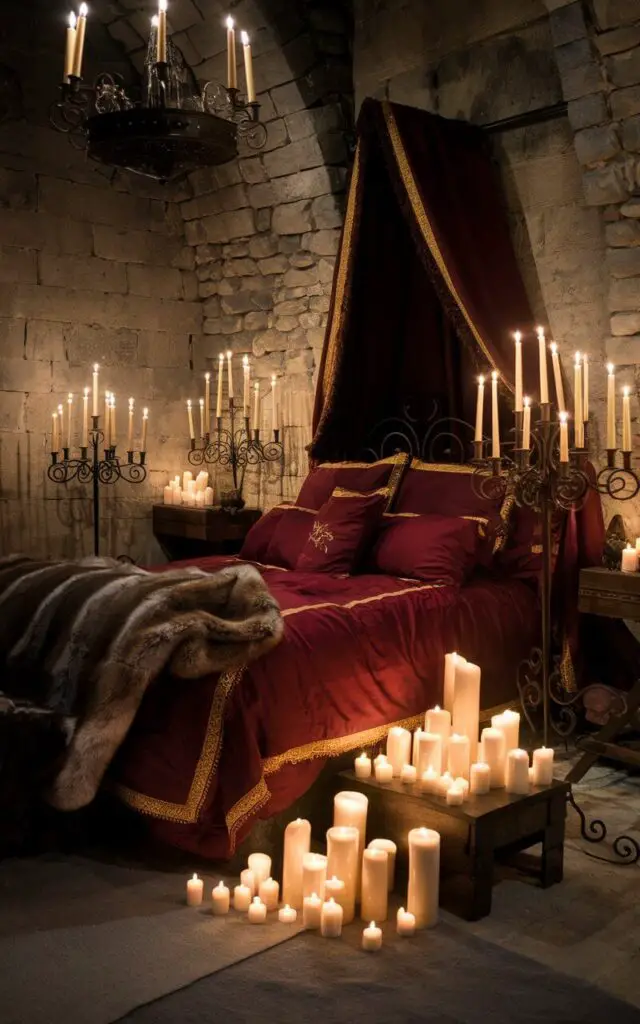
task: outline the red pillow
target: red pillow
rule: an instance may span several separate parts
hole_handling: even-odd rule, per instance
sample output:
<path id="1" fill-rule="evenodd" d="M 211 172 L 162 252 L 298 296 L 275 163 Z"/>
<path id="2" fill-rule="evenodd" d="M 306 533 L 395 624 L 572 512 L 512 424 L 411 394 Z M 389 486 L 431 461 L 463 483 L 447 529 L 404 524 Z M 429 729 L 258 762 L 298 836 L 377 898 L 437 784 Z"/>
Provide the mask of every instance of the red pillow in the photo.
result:
<path id="1" fill-rule="evenodd" d="M 299 557 L 310 535 L 316 515 L 316 511 L 295 506 L 284 509 L 279 519 L 270 540 L 266 556 L 267 564 L 291 569 L 295 568 Z"/>
<path id="2" fill-rule="evenodd" d="M 386 488 L 365 494 L 349 491 L 342 488 L 336 488 L 328 501 L 321 508 L 313 521 L 310 534 L 295 567 L 305 571 L 349 574 L 356 564 L 379 524 L 390 494 Z"/>
<path id="3" fill-rule="evenodd" d="M 239 556 L 248 561 L 254 561 L 263 564 L 267 564 L 267 554 L 270 542 L 284 511 L 292 506 L 286 505 L 279 505 L 270 510 L 255 523 L 246 534 Z"/>
<path id="4" fill-rule="evenodd" d="M 436 514 L 448 517 L 475 517 L 487 524 L 490 537 L 489 553 L 499 551 L 503 545 L 510 515 L 514 502 L 501 486 L 496 487 L 495 496 L 485 496 L 479 493 L 477 487 L 478 480 L 474 478 L 475 468 L 468 465 L 427 463 L 414 458 L 404 476 L 392 510 L 398 513 L 410 512 L 421 514 Z"/>
<path id="5" fill-rule="evenodd" d="M 384 524 L 373 546 L 369 559 L 373 571 L 389 575 L 426 581 L 443 581 L 460 584 L 480 561 L 479 554 L 486 541 L 486 530 L 482 523 L 472 519 L 434 515 L 392 515 L 384 516 Z"/>
<path id="6" fill-rule="evenodd" d="M 337 463 L 324 463 L 311 470 L 303 484 L 296 501 L 296 505 L 317 510 L 329 500 L 336 487 L 342 487 L 359 493 L 370 492 L 384 486 L 389 487 L 389 505 L 408 462 L 408 455 L 402 452 L 388 458 L 372 463 L 343 462 Z"/>

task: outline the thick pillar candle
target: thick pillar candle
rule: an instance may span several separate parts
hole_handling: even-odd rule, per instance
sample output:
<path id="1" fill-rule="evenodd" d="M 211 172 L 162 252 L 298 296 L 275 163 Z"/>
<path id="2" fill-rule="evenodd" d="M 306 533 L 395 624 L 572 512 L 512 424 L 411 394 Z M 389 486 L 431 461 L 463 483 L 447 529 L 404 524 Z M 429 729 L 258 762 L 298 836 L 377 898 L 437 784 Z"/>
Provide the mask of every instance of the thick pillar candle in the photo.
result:
<path id="1" fill-rule="evenodd" d="M 574 436 L 576 448 L 582 448 L 584 444 L 583 402 L 582 375 L 582 366 L 580 353 L 578 351 L 575 356 L 574 371 Z"/>
<path id="2" fill-rule="evenodd" d="M 252 891 L 246 886 L 241 884 L 234 887 L 234 909 L 239 912 L 247 912 L 251 903 L 253 896 Z"/>
<path id="3" fill-rule="evenodd" d="M 490 773 L 490 789 L 503 788 L 505 780 L 506 740 L 504 731 L 495 727 L 483 729 L 481 740 L 481 751 L 480 755 L 483 762 L 489 765 Z"/>
<path id="4" fill-rule="evenodd" d="M 612 363 L 607 365 L 608 378 L 607 376 L 607 435 L 606 448 L 610 450 L 616 449 L 616 408 L 615 385 L 615 369 Z"/>
<path id="5" fill-rule="evenodd" d="M 74 54 L 73 65 L 73 75 L 78 78 L 82 77 L 82 69 L 86 27 L 86 22 L 88 11 L 87 3 L 81 3 L 79 9 L 79 16 L 77 20 Z"/>
<path id="6" fill-rule="evenodd" d="M 552 784 L 553 776 L 554 752 L 552 748 L 543 747 L 533 750 L 533 762 L 532 766 L 533 772 L 533 783 L 537 786 L 548 786 Z"/>
<path id="7" fill-rule="evenodd" d="M 257 887 L 259 888 L 260 883 L 267 878 L 271 876 L 272 864 L 271 856 L 258 852 L 249 855 L 247 860 L 248 868 L 253 871 Z"/>
<path id="8" fill-rule="evenodd" d="M 437 734 L 441 736 L 442 743 L 444 748 L 451 732 L 451 715 L 449 711 L 436 705 L 437 706 L 426 711 L 425 718 L 425 729 L 428 733 Z"/>
<path id="9" fill-rule="evenodd" d="M 223 381 L 224 357 L 222 353 L 219 354 L 218 369 L 218 381 L 217 392 L 216 415 L 217 421 L 222 417 L 222 399 Z"/>
<path id="10" fill-rule="evenodd" d="M 409 873 L 407 910 L 414 915 L 417 928 L 426 928 L 434 926 L 438 919 L 440 860 L 440 835 L 436 831 L 426 828 L 417 828 L 410 831 L 408 835 L 409 855 Z"/>
<path id="11" fill-rule="evenodd" d="M 483 420 L 484 398 L 484 378 L 482 375 L 478 377 L 478 385 L 476 411 L 475 429 L 474 440 L 477 442 L 481 442 L 483 438 Z"/>
<path id="12" fill-rule="evenodd" d="M 450 738 L 448 749 L 448 770 L 454 778 L 461 777 L 468 778 L 470 767 L 470 741 L 468 736 L 453 733 Z"/>
<path id="13" fill-rule="evenodd" d="M 500 459 L 500 436 L 499 421 L 498 398 L 498 375 L 497 371 L 493 371 L 491 375 L 492 379 L 492 458 L 496 459 Z"/>
<path id="14" fill-rule="evenodd" d="M 550 346 L 552 357 L 552 363 L 556 395 L 557 409 L 562 410 L 566 409 L 561 367 L 558 348 L 555 342 L 552 342 Z"/>
<path id="15" fill-rule="evenodd" d="M 397 846 L 392 840 L 381 838 L 372 840 L 368 845 L 368 849 L 380 849 L 387 853 L 387 884 L 389 893 L 393 891 L 395 880 L 395 869 L 397 850 Z"/>
<path id="16" fill-rule="evenodd" d="M 505 787 L 507 792 L 512 794 L 523 795 L 529 793 L 529 756 L 526 751 L 517 748 L 509 751 L 507 755 L 505 777 Z"/>
<path id="17" fill-rule="evenodd" d="M 258 894 L 260 898 L 265 905 L 268 911 L 274 911 L 278 909 L 279 895 L 279 882 L 270 877 L 260 882 Z"/>
<path id="18" fill-rule="evenodd" d="M 187 881 L 186 892 L 186 901 L 188 906 L 195 907 L 202 905 L 203 895 L 203 880 L 199 878 L 195 872 L 190 880 Z"/>
<path id="19" fill-rule="evenodd" d="M 71 12 L 69 16 L 68 25 L 66 32 L 66 45 L 64 67 L 63 81 L 67 82 L 69 78 L 73 73 L 74 57 L 75 52 L 77 19 L 75 13 Z"/>
<path id="20" fill-rule="evenodd" d="M 624 452 L 631 452 L 632 448 L 631 433 L 630 398 L 630 391 L 629 387 L 624 387 L 623 391 L 622 410 L 622 443 L 621 450 Z"/>
<path id="21" fill-rule="evenodd" d="M 539 349 L 540 396 L 540 402 L 543 404 L 549 402 L 547 369 L 547 355 L 545 333 L 543 327 L 538 327 L 537 330 Z"/>
<path id="22" fill-rule="evenodd" d="M 451 714 L 453 711 L 453 707 L 455 680 L 455 672 L 458 661 L 465 662 L 464 658 L 455 652 L 445 654 L 443 703 L 446 710 Z"/>
<path id="23" fill-rule="evenodd" d="M 505 747 L 506 753 L 519 746 L 520 713 L 509 709 L 499 714 L 492 716 L 491 721 L 492 727 L 500 729 L 505 734 Z"/>
<path id="24" fill-rule="evenodd" d="M 354 760 L 354 770 L 357 779 L 368 779 L 371 775 L 371 760 L 364 751 Z"/>
<path id="25" fill-rule="evenodd" d="M 310 821 L 299 818 L 286 825 L 284 839 L 283 891 L 283 901 L 296 909 L 301 909 L 303 897 L 303 886 L 302 882 L 303 870 L 303 857 L 310 852 L 311 828 Z"/>
<path id="26" fill-rule="evenodd" d="M 256 101 L 256 96 L 253 71 L 252 55 L 250 42 L 248 34 L 245 31 L 241 31 L 241 39 L 243 47 L 243 52 L 246 86 L 247 102 L 251 103 Z"/>
<path id="27" fill-rule="evenodd" d="M 413 732 L 412 751 L 412 756 L 411 763 L 417 767 L 419 747 L 419 740 L 424 731 L 419 727 Z"/>
<path id="28" fill-rule="evenodd" d="M 432 768 L 439 775 L 443 769 L 442 740 L 441 735 L 437 733 L 421 732 L 418 742 L 417 775 L 421 776 L 426 772 L 428 768 Z"/>
<path id="29" fill-rule="evenodd" d="M 314 893 L 321 894 L 324 890 L 324 886 L 327 873 L 327 858 L 326 856 L 310 852 L 303 855 L 302 862 L 302 882 L 303 898 Z"/>
<path id="30" fill-rule="evenodd" d="M 306 929 L 319 929 L 321 924 L 321 917 L 323 901 L 315 892 L 303 898 L 303 924 Z"/>
<path id="31" fill-rule="evenodd" d="M 491 776 L 491 770 L 489 765 L 484 762 L 474 762 L 470 768 L 470 794 L 475 796 L 487 794 L 490 790 Z"/>
<path id="32" fill-rule="evenodd" d="M 352 826 L 334 826 L 327 831 L 327 874 L 329 878 L 335 877 L 344 882 L 344 892 L 335 897 L 343 906 L 344 914 L 344 923 L 348 925 L 354 918 L 357 886 L 358 880 L 359 844 L 360 839 L 358 829 Z"/>
<path id="33" fill-rule="evenodd" d="M 388 761 L 390 762 L 392 767 L 393 777 L 399 777 L 401 773 L 403 766 L 410 761 L 411 755 L 411 735 L 410 731 L 401 727 L 396 726 L 391 728 L 387 736 L 386 752 Z"/>
<path id="34" fill-rule="evenodd" d="M 471 760 L 476 761 L 479 726 L 481 671 L 479 666 L 467 661 L 456 665 L 454 699 L 452 717 L 452 729 L 454 733 L 467 736 L 469 740 L 469 747 Z"/>
<path id="35" fill-rule="evenodd" d="M 240 881 L 241 885 L 246 886 L 251 892 L 252 899 L 258 892 L 258 885 L 254 873 L 249 867 L 240 872 Z"/>
<path id="36" fill-rule="evenodd" d="M 343 921 L 343 908 L 331 897 L 323 903 L 321 911 L 320 930 L 321 936 L 325 938 L 336 938 L 341 937 Z"/>
<path id="37" fill-rule="evenodd" d="M 230 906 L 230 890 L 221 880 L 217 886 L 212 889 L 211 898 L 212 896 L 212 912 L 214 916 L 223 916 L 228 913 Z"/>
<path id="38" fill-rule="evenodd" d="M 531 446 L 531 405 L 529 397 L 525 397 L 523 400 L 523 417 L 522 440 L 522 449 L 529 450 Z"/>
<path id="39" fill-rule="evenodd" d="M 334 796 L 334 826 L 348 826 L 355 827 L 358 831 L 358 862 L 356 890 L 356 899 L 359 889 L 361 874 L 361 865 L 362 853 L 365 847 L 365 840 L 368 799 L 364 794 L 353 791 L 342 791 Z M 334 868 L 331 873 L 335 873 L 346 881 L 343 875 Z"/>
<path id="40" fill-rule="evenodd" d="M 522 336 L 520 331 L 515 331 L 514 335 L 515 351 L 515 393 L 514 412 L 521 412 L 523 407 L 523 383 L 522 360 L 522 345 L 521 338 Z"/>
<path id="41" fill-rule="evenodd" d="M 385 850 L 370 848 L 363 851 L 362 877 L 361 916 L 363 920 L 375 919 L 382 921 L 386 920 L 388 905 L 388 871 L 387 867 L 388 855 Z"/>
<path id="42" fill-rule="evenodd" d="M 237 89 L 237 83 L 236 54 L 234 20 L 230 15 L 226 18 L 227 36 L 227 87 L 230 89 Z"/>
<path id="43" fill-rule="evenodd" d="M 566 412 L 560 412 L 559 417 L 560 426 L 559 445 L 560 452 L 559 453 L 560 463 L 568 463 L 569 459 L 568 425 Z"/>

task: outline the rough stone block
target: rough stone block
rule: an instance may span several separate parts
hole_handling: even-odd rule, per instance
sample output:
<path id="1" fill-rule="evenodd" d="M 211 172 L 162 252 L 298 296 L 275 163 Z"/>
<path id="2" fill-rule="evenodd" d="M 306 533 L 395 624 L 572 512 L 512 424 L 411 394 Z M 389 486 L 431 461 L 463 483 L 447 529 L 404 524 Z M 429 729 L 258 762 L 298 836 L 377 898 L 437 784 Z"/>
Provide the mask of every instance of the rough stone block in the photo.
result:
<path id="1" fill-rule="evenodd" d="M 218 192 L 209 192 L 184 202 L 180 206 L 182 216 L 185 221 L 189 221 L 198 218 L 213 215 L 222 211 L 222 208 Z"/>
<path id="2" fill-rule="evenodd" d="M 344 197 L 337 195 L 326 195 L 315 199 L 312 204 L 311 209 L 311 217 L 313 221 L 313 226 L 317 229 L 329 229 L 342 227 L 343 217 Z"/>
<path id="3" fill-rule="evenodd" d="M 596 125 L 601 124 L 609 119 L 609 114 L 605 97 L 603 93 L 593 93 L 593 94 L 570 101 L 568 105 L 568 118 L 572 128 L 576 131 Z"/>
<path id="4" fill-rule="evenodd" d="M 15 210 L 3 209 L 0 219 L 2 245 L 39 250 L 45 250 L 51 253 L 91 254 L 93 245 L 92 230 L 90 225 L 60 217 L 54 217 L 46 213 L 38 213 L 25 210 Z"/>
<path id="5" fill-rule="evenodd" d="M 320 136 L 326 133 L 336 131 L 343 127 L 344 119 L 341 109 L 337 104 L 328 104 L 318 108 L 300 110 L 285 117 L 285 122 L 289 137 L 292 142 L 311 136 Z"/>
<path id="6" fill-rule="evenodd" d="M 325 158 L 317 136 L 309 136 L 296 142 L 291 143 L 264 155 L 264 165 L 268 175 L 272 179 L 280 176 L 294 174 L 299 171 L 321 166 L 325 163 Z"/>
<path id="7" fill-rule="evenodd" d="M 179 299 L 183 298 L 182 276 L 179 270 L 168 267 L 145 267 L 137 265 L 129 265 L 128 270 L 129 289 L 132 295 L 149 296 L 155 296 L 172 299 Z"/>
<path id="8" fill-rule="evenodd" d="M 124 328 L 110 329 L 91 324 L 87 325 L 75 323 L 63 325 L 62 339 L 64 343 L 63 359 L 67 359 L 69 363 L 84 366 L 97 362 L 102 366 L 145 366 L 150 364 L 138 356 L 138 335 L 136 331 Z M 38 336 L 29 331 L 30 340 L 37 351 Z M 58 348 L 58 338 L 54 337 L 55 352 Z M 54 383 L 58 382 L 55 376 Z"/>
<path id="9" fill-rule="evenodd" d="M 295 82 L 291 82 L 272 90 L 271 96 L 277 112 L 280 116 L 287 115 L 306 108 L 319 99 L 317 92 L 310 95 L 307 89 L 304 90 L 304 95 L 301 87 L 301 83 Z"/>
<path id="10" fill-rule="evenodd" d="M 165 243 L 159 246 L 157 234 L 147 231 L 116 230 L 106 225 L 93 225 L 94 253 L 97 257 L 118 262 L 164 265 L 170 263 L 181 249 L 180 240 L 172 238 Z"/>
<path id="11" fill-rule="evenodd" d="M 640 277 L 611 281 L 609 291 L 609 310 L 612 312 L 637 312 L 640 308 Z"/>
<path id="12" fill-rule="evenodd" d="M 295 330 L 298 326 L 298 321 L 297 317 L 291 316 L 283 316 L 279 317 L 276 317 L 275 324 L 276 330 L 286 333 Z"/>
<path id="13" fill-rule="evenodd" d="M 593 7 L 599 27 L 603 30 L 612 29 L 638 21 L 638 9 L 637 0 L 593 0 Z"/>
<path id="14" fill-rule="evenodd" d="M 597 62 L 593 62 L 569 70 L 561 76 L 563 97 L 569 101 L 603 90 L 604 85 L 602 75 Z"/>
<path id="15" fill-rule="evenodd" d="M 37 253 L 30 251 L 24 251 L 17 249 L 2 249 L 0 253 L 0 282 L 33 284 L 37 283 Z"/>
<path id="16" fill-rule="evenodd" d="M 624 27 L 595 35 L 595 42 L 601 54 L 605 56 L 631 49 L 636 46 L 640 45 L 640 25 L 636 26 Z"/>
<path id="17" fill-rule="evenodd" d="M 607 59 L 606 64 L 609 77 L 614 86 L 621 87 L 625 87 L 635 85 L 640 82 L 640 46 L 628 51 L 618 54 Z"/>
<path id="18" fill-rule="evenodd" d="M 255 337 L 253 341 L 253 354 L 259 357 L 274 351 L 286 351 L 287 347 L 287 339 L 285 334 L 273 329 L 269 329 Z"/>
<path id="19" fill-rule="evenodd" d="M 608 246 L 615 247 L 640 246 L 640 221 L 626 218 L 625 219 L 606 224 L 605 229 L 606 242 Z"/>
<path id="20" fill-rule="evenodd" d="M 303 248 L 307 249 L 312 253 L 319 255 L 335 255 L 338 251 L 340 236 L 340 231 L 337 229 L 325 229 L 307 234 L 303 237 L 302 244 Z"/>
<path id="21" fill-rule="evenodd" d="M 576 153 L 581 164 L 591 166 L 606 162 L 616 156 L 622 150 L 616 128 L 610 125 L 604 125 L 600 127 L 587 128 L 576 133 L 575 140 Z"/>
<path id="22" fill-rule="evenodd" d="M 240 242 L 236 242 L 225 245 L 222 246 L 222 255 L 223 259 L 240 259 L 249 256 L 249 244 L 245 241 Z"/>
<path id="23" fill-rule="evenodd" d="M 623 201 L 628 198 L 630 191 L 629 185 L 621 168 L 615 164 L 594 170 L 585 172 L 583 176 L 583 185 L 586 204 L 590 206 L 600 206 Z"/>
<path id="24" fill-rule="evenodd" d="M 26 322 L 26 329 L 24 333 L 22 353 L 12 349 L 6 354 L 18 357 L 21 353 L 27 360 L 40 360 L 52 362 L 61 362 L 67 359 L 67 335 L 70 329 L 70 325 L 61 323 L 38 320 L 31 320 Z"/>
<path id="25" fill-rule="evenodd" d="M 562 45 L 556 44 L 555 55 L 560 73 L 562 77 L 577 69 L 581 69 L 590 64 L 592 60 L 592 52 L 590 42 L 583 32 L 582 37 Z"/>
<path id="26" fill-rule="evenodd" d="M 308 298 L 300 298 L 291 300 L 279 301 L 274 307 L 274 312 L 276 316 L 298 316 L 307 310 L 309 302 Z"/>
<path id="27" fill-rule="evenodd" d="M 317 283 L 319 276 L 317 267 L 312 267 L 307 269 L 290 268 L 284 276 L 284 285 L 286 288 L 303 287 Z"/>
<path id="28" fill-rule="evenodd" d="M 208 299 L 207 301 L 203 303 L 203 310 L 205 317 L 210 318 L 210 319 L 219 317 L 221 312 L 221 305 L 219 297 L 216 296 Z M 232 312 L 231 310 L 225 310 L 225 312 Z"/>
<path id="29" fill-rule="evenodd" d="M 50 363 L 43 361 L 33 361 L 22 358 L 15 359 L 3 358 L 0 362 L 0 392 L 29 392 L 35 394 L 46 394 L 51 392 L 52 386 L 52 372 Z"/>
<path id="30" fill-rule="evenodd" d="M 611 108 L 614 119 L 622 120 L 640 113 L 640 86 L 633 86 L 627 88 L 619 89 L 611 93 L 610 100 Z"/>
<path id="31" fill-rule="evenodd" d="M 207 234 L 203 222 L 199 220 L 185 222 L 184 226 L 185 234 L 185 239 L 188 245 L 195 247 L 207 241 Z"/>
<path id="32" fill-rule="evenodd" d="M 640 218 L 640 198 L 634 198 L 625 203 L 620 209 L 620 213 L 625 217 L 632 218 Z"/>
<path id="33" fill-rule="evenodd" d="M 297 174 L 276 179 L 271 183 L 276 203 L 285 203 L 303 199 L 310 199 L 330 193 L 342 190 L 344 187 L 346 172 L 344 168 L 334 167 L 318 167 L 313 169 L 303 171 Z"/>
<path id="34" fill-rule="evenodd" d="M 268 181 L 257 185 L 249 186 L 248 195 L 250 205 L 255 208 L 260 208 L 274 205 L 274 192 L 272 183 Z"/>
<path id="35" fill-rule="evenodd" d="M 156 331 L 140 331 L 138 335 L 138 361 L 139 365 L 150 367 L 171 367 L 189 369 L 190 337 L 188 333 Z"/>
<path id="36" fill-rule="evenodd" d="M 190 302 L 198 300 L 199 295 L 198 278 L 193 271 L 181 271 L 182 285 L 182 294 L 185 300 Z"/>
<path id="37" fill-rule="evenodd" d="M 284 255 L 279 254 L 260 260 L 258 265 L 261 273 L 265 275 L 278 274 L 285 273 L 289 267 L 289 261 Z"/>
<path id="38" fill-rule="evenodd" d="M 263 164 L 261 157 L 253 157 L 239 160 L 240 172 L 244 181 L 249 184 L 257 184 L 267 181 L 268 177 Z"/>
<path id="39" fill-rule="evenodd" d="M 284 145 L 288 142 L 288 138 L 285 124 L 283 119 L 279 119 L 267 123 L 267 137 L 263 152 L 265 154 Z"/>
<path id="40" fill-rule="evenodd" d="M 193 271 L 195 268 L 195 249 L 186 245 L 179 248 L 171 260 L 171 267 L 185 271 Z"/>
<path id="41" fill-rule="evenodd" d="M 28 350 L 27 341 L 27 321 L 21 318 L 2 317 L 0 321 L 0 350 L 3 358 L 32 358 Z"/>
<path id="42" fill-rule="evenodd" d="M 35 210 L 37 203 L 36 175 L 3 168 L 0 171 L 0 207 L 18 210 Z"/>
<path id="43" fill-rule="evenodd" d="M 636 247 L 622 248 L 612 248 L 607 250 L 607 262 L 611 276 L 615 278 L 627 278 L 636 276 L 640 276 L 640 248 Z"/>
<path id="44" fill-rule="evenodd" d="M 614 314 L 610 319 L 611 331 L 612 335 L 617 337 L 640 334 L 640 311 L 633 313 L 624 313 Z"/>
<path id="45" fill-rule="evenodd" d="M 232 315 L 245 314 L 256 310 L 256 305 L 254 301 L 254 293 L 244 292 L 241 292 L 220 297 L 220 306 L 223 312 L 228 315 Z M 209 315 L 206 311 L 205 306 L 205 315 Z"/>
<path id="46" fill-rule="evenodd" d="M 0 431 L 5 432 L 20 433 L 25 431 L 26 427 L 26 419 L 25 414 L 26 410 L 25 395 L 19 392 L 5 392 L 0 395 Z M 42 400 L 38 402 L 42 407 Z M 21 513 L 24 517 L 24 512 L 22 509 Z"/>
<path id="47" fill-rule="evenodd" d="M 248 205 L 247 193 L 245 184 L 241 183 L 221 189 L 218 194 L 218 198 L 222 209 L 228 211 L 239 209 Z"/>
<path id="48" fill-rule="evenodd" d="M 335 263 L 335 259 L 331 258 L 321 258 L 317 266 L 318 274 L 318 282 L 327 284 L 332 282 L 333 278 Z"/>
<path id="49" fill-rule="evenodd" d="M 249 251 L 251 256 L 256 259 L 263 259 L 272 256 L 278 252 L 279 241 L 277 235 L 273 234 L 262 234 L 252 238 L 249 243 Z"/>
<path id="50" fill-rule="evenodd" d="M 41 176 L 38 183 L 38 209 L 56 216 L 64 215 L 73 220 L 84 221 L 94 224 L 105 224 L 117 227 L 165 232 L 164 204 L 107 189 Z"/>
<path id="51" fill-rule="evenodd" d="M 549 19 L 554 46 L 559 47 L 587 36 L 587 28 L 583 6 L 579 0 L 552 12 Z"/>
<path id="52" fill-rule="evenodd" d="M 238 211 L 222 213 L 218 215 L 206 218 L 199 222 L 203 236 L 202 241 L 215 242 L 226 242 L 232 239 L 249 236 L 255 233 L 253 211 L 247 207 Z M 188 229 L 189 223 L 184 227 Z"/>
<path id="53" fill-rule="evenodd" d="M 256 311 L 247 313 L 244 318 L 244 330 L 253 331 L 257 330 L 262 331 L 268 328 L 268 316 L 266 312 L 260 311 Z"/>
<path id="54" fill-rule="evenodd" d="M 308 201 L 298 201 L 277 206 L 273 211 L 272 224 L 274 233 L 281 235 L 299 234 L 311 230 L 313 226 L 310 215 L 311 205 Z"/>
<path id="55" fill-rule="evenodd" d="M 606 343 L 606 356 L 608 361 L 612 361 L 616 365 L 620 366 L 637 364 L 640 363 L 640 334 L 630 336 L 609 338 Z"/>
<path id="56" fill-rule="evenodd" d="M 315 296 L 309 299 L 309 306 L 311 310 L 321 313 L 327 313 L 330 307 L 330 301 L 329 296 Z"/>
<path id="57" fill-rule="evenodd" d="M 108 27 L 109 34 L 128 51 L 136 50 L 143 45 L 143 40 L 132 26 L 126 16 L 110 23 Z"/>
<path id="58" fill-rule="evenodd" d="M 622 139 L 624 148 L 628 151 L 636 152 L 640 152 L 640 114 L 622 122 Z"/>
<path id="59" fill-rule="evenodd" d="M 226 261 L 223 265 L 223 277 L 243 277 L 252 276 L 258 274 L 258 267 L 255 261 L 249 257 L 242 259 L 234 259 Z"/>
<path id="60" fill-rule="evenodd" d="M 299 251 L 290 255 L 289 260 L 290 265 L 301 269 L 305 269 L 315 264 L 316 260 L 314 256 L 310 253 L 305 251 Z"/>
<path id="61" fill-rule="evenodd" d="M 257 232 L 264 232 L 269 230 L 271 226 L 271 210 L 268 206 L 255 211 L 255 227 Z"/>
<path id="62" fill-rule="evenodd" d="M 44 285 L 52 285 L 60 288 L 93 290 L 107 292 L 118 292 L 123 293 L 127 291 L 127 271 L 124 264 L 93 257 L 88 257 L 53 255 L 44 252 L 39 254 L 38 262 L 40 283 Z"/>

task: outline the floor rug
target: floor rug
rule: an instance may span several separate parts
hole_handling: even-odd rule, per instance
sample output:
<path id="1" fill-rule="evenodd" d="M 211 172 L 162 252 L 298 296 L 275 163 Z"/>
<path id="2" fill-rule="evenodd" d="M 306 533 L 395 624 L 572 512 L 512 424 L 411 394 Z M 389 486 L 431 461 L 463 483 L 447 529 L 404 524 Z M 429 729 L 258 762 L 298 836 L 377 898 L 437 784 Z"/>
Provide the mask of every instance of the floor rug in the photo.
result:
<path id="1" fill-rule="evenodd" d="M 399 939 L 388 925 L 383 950 L 372 955 L 358 949 L 361 925 L 346 928 L 343 940 L 323 940 L 316 934 L 303 932 L 289 941 L 127 1015 L 120 1024 L 208 1024 L 215 1019 L 230 1024 L 283 1024 L 290 1021 L 311 1024 L 485 1024 L 599 1024 L 611 1020 L 618 1024 L 639 1024 L 640 1011 L 596 989 L 504 949 L 461 932 L 451 924 L 442 922 L 437 928 L 411 939 Z"/>
<path id="2" fill-rule="evenodd" d="M 201 909 L 186 908 L 184 900 L 186 873 L 149 870 L 81 857 L 48 856 L 0 863 L 0 1019 L 3 1024 L 108 1024 L 137 1007 L 291 937 L 292 929 L 274 922 L 262 927 L 250 926 L 243 915 L 213 918 L 207 898 L 218 877 L 205 875 L 205 903 Z"/>

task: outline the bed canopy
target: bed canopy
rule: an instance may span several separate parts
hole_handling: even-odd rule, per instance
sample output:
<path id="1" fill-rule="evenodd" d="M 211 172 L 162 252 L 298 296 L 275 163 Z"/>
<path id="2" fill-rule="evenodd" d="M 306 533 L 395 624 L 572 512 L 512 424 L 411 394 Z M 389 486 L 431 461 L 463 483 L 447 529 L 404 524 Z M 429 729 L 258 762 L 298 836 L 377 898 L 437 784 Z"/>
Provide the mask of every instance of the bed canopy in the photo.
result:
<path id="1" fill-rule="evenodd" d="M 437 405 L 439 416 L 472 420 L 477 374 L 499 370 L 505 399 L 513 384 L 513 331 L 520 328 L 526 339 L 533 331 L 533 318 L 509 234 L 501 188 L 482 130 L 461 121 L 448 120 L 414 108 L 366 99 L 358 121 L 358 140 L 316 397 L 311 458 L 322 460 L 356 456 L 378 421 L 409 408 L 415 417 Z M 526 388 L 538 381 L 534 345 L 523 345 Z M 505 425 L 510 403 L 503 400 Z"/>

